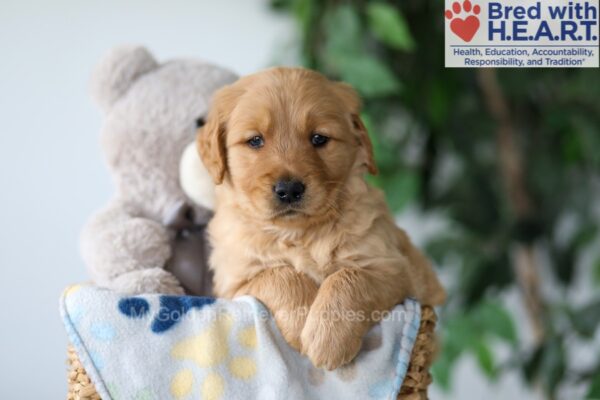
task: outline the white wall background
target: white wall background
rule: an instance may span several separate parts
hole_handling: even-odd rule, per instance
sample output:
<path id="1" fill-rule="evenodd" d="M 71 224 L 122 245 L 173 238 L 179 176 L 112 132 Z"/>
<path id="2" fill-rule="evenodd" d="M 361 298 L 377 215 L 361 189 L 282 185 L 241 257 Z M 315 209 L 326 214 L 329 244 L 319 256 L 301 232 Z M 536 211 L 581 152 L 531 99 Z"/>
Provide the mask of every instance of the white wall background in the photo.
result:
<path id="1" fill-rule="evenodd" d="M 89 72 L 106 50 L 117 44 L 136 43 L 147 45 L 159 60 L 175 57 L 199 57 L 224 65 L 241 74 L 249 73 L 266 66 L 274 60 L 275 49 L 286 44 L 293 35 L 292 22 L 269 12 L 266 0 L 180 0 L 176 1 L 122 0 L 85 1 L 69 0 L 1 0 L 0 5 L 0 274 L 0 399 L 61 398 L 66 394 L 65 361 L 66 338 L 58 313 L 58 298 L 65 285 L 87 279 L 78 249 L 78 234 L 87 217 L 108 200 L 112 192 L 111 182 L 97 143 L 102 116 L 88 98 L 87 88 Z M 466 359 L 456 372 L 456 386 L 453 394 L 443 396 L 435 390 L 431 398 L 491 399 L 526 398 L 518 379 L 513 376 L 492 385 L 478 377 L 472 360 Z"/>

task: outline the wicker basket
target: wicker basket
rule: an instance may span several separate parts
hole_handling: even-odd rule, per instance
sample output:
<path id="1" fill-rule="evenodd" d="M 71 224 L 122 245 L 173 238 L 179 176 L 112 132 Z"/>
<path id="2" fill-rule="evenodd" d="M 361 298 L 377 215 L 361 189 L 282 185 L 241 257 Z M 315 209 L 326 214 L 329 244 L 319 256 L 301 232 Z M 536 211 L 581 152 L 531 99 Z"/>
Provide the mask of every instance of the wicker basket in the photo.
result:
<path id="1" fill-rule="evenodd" d="M 432 381 L 429 369 L 435 355 L 437 342 L 434 333 L 437 318 L 432 308 L 427 306 L 422 306 L 421 320 L 418 334 L 414 346 L 406 375 L 398 396 L 398 400 L 427 400 L 427 388 Z M 68 352 L 68 391 L 67 400 L 99 400 L 100 397 L 78 357 L 73 347 L 69 345 Z"/>

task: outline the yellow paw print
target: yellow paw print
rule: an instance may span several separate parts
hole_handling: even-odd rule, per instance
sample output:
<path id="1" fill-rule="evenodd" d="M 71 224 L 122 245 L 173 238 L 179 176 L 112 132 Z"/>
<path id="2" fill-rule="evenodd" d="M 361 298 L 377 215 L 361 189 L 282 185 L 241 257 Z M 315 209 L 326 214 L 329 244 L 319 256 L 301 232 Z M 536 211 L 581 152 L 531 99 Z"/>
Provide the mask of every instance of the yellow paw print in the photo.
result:
<path id="1" fill-rule="evenodd" d="M 193 361 L 197 366 L 202 368 L 215 367 L 222 363 L 227 362 L 228 370 L 235 379 L 248 380 L 253 378 L 257 370 L 256 364 L 252 358 L 243 356 L 231 357 L 228 339 L 233 325 L 233 320 L 230 314 L 221 314 L 211 326 L 199 334 L 183 340 L 178 343 L 172 348 L 171 355 L 176 359 Z M 225 391 L 226 381 L 219 373 L 210 372 L 205 378 L 200 387 L 201 400 L 218 400 L 222 398 Z M 171 379 L 171 392 L 175 399 L 181 399 L 187 396 L 192 392 L 194 384 L 194 372 L 190 369 L 182 369 Z M 236 340 L 242 348 L 251 350 L 255 349 L 257 343 L 255 326 L 250 326 L 239 330 Z"/>

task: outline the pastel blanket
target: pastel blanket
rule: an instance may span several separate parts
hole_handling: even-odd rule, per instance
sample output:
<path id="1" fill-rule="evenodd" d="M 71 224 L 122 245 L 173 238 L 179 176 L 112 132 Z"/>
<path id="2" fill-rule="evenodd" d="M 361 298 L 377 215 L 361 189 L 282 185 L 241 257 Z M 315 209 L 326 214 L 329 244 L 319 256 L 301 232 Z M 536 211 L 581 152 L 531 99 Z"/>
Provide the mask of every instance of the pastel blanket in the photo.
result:
<path id="1" fill-rule="evenodd" d="M 76 285 L 65 290 L 60 302 L 60 309 L 69 338 L 102 398 L 106 400 L 195 399 L 211 400 L 228 399 L 395 399 L 404 378 L 420 320 L 420 305 L 411 299 L 398 306 L 366 335 L 360 355 L 351 364 L 331 372 L 314 368 L 309 360 L 287 345 L 264 306 L 254 298 L 242 297 L 232 300 L 185 296 L 145 295 L 130 297 L 90 286 Z"/>

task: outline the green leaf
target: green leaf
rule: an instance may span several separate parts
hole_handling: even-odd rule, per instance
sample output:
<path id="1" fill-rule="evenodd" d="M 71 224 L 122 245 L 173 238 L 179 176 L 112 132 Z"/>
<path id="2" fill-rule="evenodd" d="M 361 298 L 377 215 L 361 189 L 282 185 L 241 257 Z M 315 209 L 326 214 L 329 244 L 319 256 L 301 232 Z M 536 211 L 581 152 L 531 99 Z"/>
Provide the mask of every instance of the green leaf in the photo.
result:
<path id="1" fill-rule="evenodd" d="M 482 340 L 478 340 L 474 342 L 473 350 L 477 360 L 480 367 L 484 373 L 488 378 L 494 378 L 498 375 L 495 366 L 494 357 L 492 352 L 487 344 Z"/>
<path id="2" fill-rule="evenodd" d="M 459 315 L 446 320 L 445 325 L 445 333 L 442 340 L 443 345 L 442 346 L 443 353 L 452 360 L 457 358 L 464 352 L 470 349 L 478 336 L 472 320 L 469 316 L 465 315 L 466 316 Z"/>
<path id="3" fill-rule="evenodd" d="M 362 30 L 359 17 L 355 9 L 347 4 L 336 8 L 327 18 L 326 42 L 324 48 L 325 54 L 323 55 L 327 66 L 334 74 L 339 75 L 341 79 L 349 83 L 365 97 L 379 97 L 396 93 L 400 87 L 400 83 L 394 75 L 390 68 L 383 62 L 366 52 L 363 45 Z"/>
<path id="4" fill-rule="evenodd" d="M 555 337 L 550 340 L 546 346 L 546 350 L 542 355 L 540 367 L 540 376 L 542 377 L 546 390 L 549 394 L 553 394 L 564 376 L 566 368 L 566 359 L 561 337 Z"/>
<path id="5" fill-rule="evenodd" d="M 377 59 L 367 55 L 359 55 L 348 54 L 344 55 L 339 55 L 329 60 L 339 74 L 342 79 L 352 85 L 359 93 L 368 98 L 379 97 L 397 93 L 401 86 L 400 83 L 388 67 Z"/>
<path id="6" fill-rule="evenodd" d="M 384 43 L 396 49 L 403 50 L 411 50 L 415 48 L 415 43 L 411 35 L 406 21 L 398 9 L 390 4 L 376 2 L 367 4 L 367 14 L 370 27 L 374 35 Z"/>
<path id="7" fill-rule="evenodd" d="M 506 309 L 498 303 L 490 301 L 486 301 L 478 308 L 475 319 L 482 327 L 484 331 L 505 340 L 511 344 L 516 346 L 518 341 L 515 327 L 512 318 Z"/>
<path id="8" fill-rule="evenodd" d="M 593 268 L 594 282 L 595 280 L 596 285 L 600 285 L 600 259 L 597 259 Z"/>
<path id="9" fill-rule="evenodd" d="M 567 243 L 561 246 L 556 246 L 553 250 L 553 268 L 561 282 L 566 285 L 570 284 L 574 274 L 577 261 L 583 249 L 589 245 L 596 237 L 598 232 L 598 228 L 592 218 L 590 221 L 585 220 Z"/>
<path id="10" fill-rule="evenodd" d="M 292 4 L 293 0 L 271 0 L 270 3 L 270 7 L 277 11 L 286 11 L 292 7 Z"/>
<path id="11" fill-rule="evenodd" d="M 448 88 L 443 84 L 439 82 L 435 82 L 431 87 L 429 97 L 429 116 L 433 126 L 440 127 L 446 123 L 450 101 L 448 97 Z"/>
<path id="12" fill-rule="evenodd" d="M 527 357 L 523 365 L 523 371 L 526 381 L 530 384 L 532 384 L 539 374 L 539 372 L 542 356 L 545 350 L 544 345 L 540 345 L 529 355 Z"/>
<path id="13" fill-rule="evenodd" d="M 419 190 L 419 182 L 418 177 L 415 173 L 408 170 L 405 170 L 383 181 L 383 188 L 385 192 L 388 204 L 392 210 L 397 211 L 402 209 L 416 198 Z"/>
<path id="14" fill-rule="evenodd" d="M 575 311 L 572 311 L 569 315 L 574 329 L 581 335 L 587 338 L 591 338 L 600 324 L 600 298 Z"/>
<path id="15" fill-rule="evenodd" d="M 455 315 L 448 318 L 443 325 L 441 353 L 432 367 L 431 371 L 435 383 L 439 385 L 442 389 L 448 391 L 450 388 L 452 367 L 461 354 L 468 350 L 475 339 L 473 335 L 474 331 L 472 323 L 468 317 L 463 315 Z"/>
<path id="16" fill-rule="evenodd" d="M 323 55 L 326 61 L 331 61 L 339 57 L 343 57 L 352 54 L 362 54 L 363 34 L 359 16 L 355 9 L 349 5 L 343 5 L 336 8 L 325 17 L 325 44 L 324 48 L 325 52 Z"/>
<path id="17" fill-rule="evenodd" d="M 297 19 L 300 23 L 304 32 L 310 28 L 309 24 L 311 21 L 311 17 L 313 2 L 312 0 L 304 1 L 294 1 L 293 4 L 294 5 L 293 10 L 295 14 Z"/>
<path id="18" fill-rule="evenodd" d="M 586 400 L 596 400 L 600 399 L 600 371 L 598 371 L 598 372 L 592 380 L 591 384 L 585 397 Z"/>
<path id="19" fill-rule="evenodd" d="M 574 271 L 575 259 L 577 255 L 575 248 L 573 246 L 569 246 L 564 249 L 555 249 L 552 253 L 553 262 L 552 265 L 552 269 L 556 275 L 560 283 L 564 285 L 569 285 L 572 281 L 574 275 Z"/>
<path id="20" fill-rule="evenodd" d="M 581 228 L 573 239 L 573 244 L 577 249 L 581 249 L 581 248 L 586 246 L 595 238 L 598 231 L 597 225 L 593 222 L 586 224 Z"/>
<path id="21" fill-rule="evenodd" d="M 451 378 L 451 374 L 454 361 L 443 355 L 437 358 L 431 369 L 432 378 L 434 383 L 440 387 L 444 392 L 449 392 L 450 388 Z"/>
<path id="22" fill-rule="evenodd" d="M 361 118 L 369 134 L 373 147 L 376 162 L 380 169 L 392 168 L 397 172 L 398 160 L 398 151 L 396 147 L 387 143 L 387 141 L 385 137 L 379 133 L 379 131 L 373 122 L 374 120 L 366 110 L 361 113 Z M 372 178 L 378 178 L 377 176 Z"/>
<path id="23" fill-rule="evenodd" d="M 582 160 L 584 153 L 584 148 L 581 137 L 575 132 L 571 131 L 564 135 L 563 142 L 563 157 L 566 162 L 572 164 Z"/>

